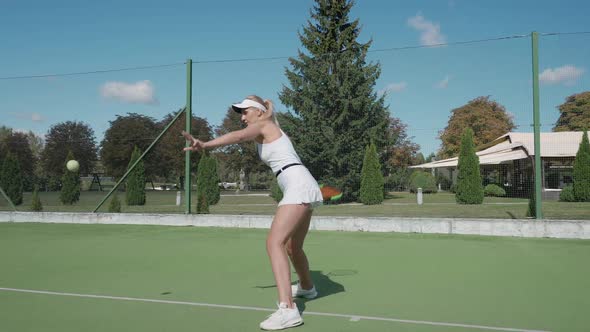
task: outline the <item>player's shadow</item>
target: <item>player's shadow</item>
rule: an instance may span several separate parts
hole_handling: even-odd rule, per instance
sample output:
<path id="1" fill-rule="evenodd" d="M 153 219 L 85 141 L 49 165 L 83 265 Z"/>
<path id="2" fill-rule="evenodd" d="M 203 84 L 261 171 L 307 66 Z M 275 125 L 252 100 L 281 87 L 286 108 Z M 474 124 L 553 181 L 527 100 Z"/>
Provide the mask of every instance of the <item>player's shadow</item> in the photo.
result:
<path id="1" fill-rule="evenodd" d="M 325 274 L 320 271 L 311 270 L 310 272 L 314 285 L 318 292 L 318 296 L 313 299 L 298 298 L 294 299 L 297 304 L 298 308 L 302 313 L 305 310 L 307 302 L 325 297 L 342 292 L 346 292 L 343 285 L 331 279 L 331 277 L 345 276 L 357 274 L 357 271 L 353 270 L 334 270 Z M 256 288 L 275 288 L 277 285 L 270 285 L 268 286 L 256 286 Z M 294 278 L 297 278 L 295 274 Z"/>

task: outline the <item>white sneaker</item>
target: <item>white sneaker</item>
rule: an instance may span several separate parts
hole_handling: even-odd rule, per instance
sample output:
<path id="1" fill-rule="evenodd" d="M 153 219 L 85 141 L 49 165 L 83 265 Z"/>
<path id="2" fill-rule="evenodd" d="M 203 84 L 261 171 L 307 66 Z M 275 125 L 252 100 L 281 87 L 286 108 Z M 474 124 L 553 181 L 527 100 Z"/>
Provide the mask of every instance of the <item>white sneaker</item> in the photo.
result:
<path id="1" fill-rule="evenodd" d="M 296 285 L 292 285 L 292 296 L 295 297 L 302 297 L 308 299 L 312 299 L 318 296 L 315 286 L 308 290 L 303 289 L 300 284 L 299 281 Z"/>
<path id="2" fill-rule="evenodd" d="M 288 308 L 287 303 L 280 303 L 276 312 L 270 315 L 267 319 L 260 323 L 260 328 L 264 330 L 280 330 L 301 325 L 303 322 L 298 309 L 294 302 L 294 308 Z"/>

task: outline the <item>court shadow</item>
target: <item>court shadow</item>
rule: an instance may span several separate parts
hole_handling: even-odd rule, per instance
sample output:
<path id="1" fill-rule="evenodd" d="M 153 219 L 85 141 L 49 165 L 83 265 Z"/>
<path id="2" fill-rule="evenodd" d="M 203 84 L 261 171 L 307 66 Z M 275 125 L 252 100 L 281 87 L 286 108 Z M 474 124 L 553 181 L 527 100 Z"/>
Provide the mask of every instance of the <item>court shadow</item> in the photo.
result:
<path id="1" fill-rule="evenodd" d="M 511 219 L 517 219 L 517 218 L 512 212 L 508 211 L 505 212 L 510 216 Z"/>
<path id="2" fill-rule="evenodd" d="M 342 292 L 346 292 L 343 285 L 331 279 L 331 277 L 337 277 L 354 275 L 358 273 L 356 270 L 334 270 L 324 274 L 322 271 L 312 270 L 310 272 L 314 284 L 318 292 L 318 296 L 314 299 L 296 298 L 294 299 L 300 312 L 304 312 L 306 308 L 306 303 L 318 299 Z M 267 285 L 263 286 L 255 286 L 255 288 L 260 288 L 264 289 L 269 288 L 276 288 L 276 285 Z M 296 273 L 295 275 L 294 273 L 293 280 L 297 279 Z"/>

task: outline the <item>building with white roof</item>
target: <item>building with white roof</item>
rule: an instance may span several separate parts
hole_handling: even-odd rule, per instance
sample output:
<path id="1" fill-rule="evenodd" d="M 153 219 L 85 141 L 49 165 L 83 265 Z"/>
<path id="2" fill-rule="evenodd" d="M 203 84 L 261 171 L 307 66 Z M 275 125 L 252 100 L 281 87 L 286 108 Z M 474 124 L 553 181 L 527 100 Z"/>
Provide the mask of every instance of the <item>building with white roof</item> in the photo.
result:
<path id="1" fill-rule="evenodd" d="M 507 192 L 516 195 L 526 195 L 532 190 L 534 173 L 533 169 L 534 161 L 534 133 L 526 133 L 510 132 L 485 145 L 478 147 L 478 155 L 484 181 L 484 185 L 488 183 L 494 183 L 504 186 Z M 545 198 L 556 198 L 563 187 L 572 183 L 573 162 L 582 139 L 583 132 L 557 132 L 541 133 L 541 147 L 542 173 L 543 179 L 542 186 Z M 448 158 L 410 167 L 422 169 L 438 169 L 443 174 L 456 181 L 458 157 Z"/>

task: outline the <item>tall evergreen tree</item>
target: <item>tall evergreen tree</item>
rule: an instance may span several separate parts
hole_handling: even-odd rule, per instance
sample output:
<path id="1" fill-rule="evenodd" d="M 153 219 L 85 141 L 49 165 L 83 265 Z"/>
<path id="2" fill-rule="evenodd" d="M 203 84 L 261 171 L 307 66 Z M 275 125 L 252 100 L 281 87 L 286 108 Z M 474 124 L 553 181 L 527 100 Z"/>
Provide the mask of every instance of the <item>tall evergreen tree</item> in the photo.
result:
<path id="1" fill-rule="evenodd" d="M 299 51 L 298 57 L 289 59 L 292 69 L 286 69 L 286 75 L 290 85 L 284 87 L 279 97 L 294 113 L 288 113 L 288 120 L 285 129 L 294 142 L 300 156 L 317 180 L 339 186 L 343 191 L 345 201 L 357 200 L 359 196 L 361 167 L 365 148 L 372 139 L 375 143 L 382 162 L 386 160 L 386 150 L 391 140 L 388 133 L 389 113 L 384 104 L 384 95 L 378 97 L 373 89 L 380 74 L 380 64 L 366 63 L 366 55 L 373 41 L 362 43 L 357 40 L 360 33 L 359 19 L 350 21 L 349 14 L 355 2 L 347 0 L 316 0 L 314 7 L 310 12 L 311 16 L 299 37 L 302 44 L 308 52 Z"/>
<path id="2" fill-rule="evenodd" d="M 131 173 L 128 176 L 126 180 L 126 202 L 128 206 L 137 205 L 144 205 L 146 201 L 145 184 L 146 180 L 145 175 L 145 168 L 143 160 L 138 162 L 138 163 Z M 140 158 L 141 152 L 137 146 L 135 146 L 129 162 L 128 169 Z"/>
<path id="3" fill-rule="evenodd" d="M 81 184 L 80 177 L 80 170 L 73 172 L 66 169 L 66 162 L 70 160 L 74 160 L 73 152 L 69 151 L 66 159 L 61 167 L 66 170 L 63 174 L 61 178 L 62 186 L 59 198 L 62 204 L 66 204 L 70 205 L 75 203 L 79 201 Z"/>
<path id="4" fill-rule="evenodd" d="M 367 148 L 363 162 L 361 178 L 360 201 L 366 205 L 382 204 L 384 197 L 384 180 L 375 145 L 372 143 Z"/>
<path id="5" fill-rule="evenodd" d="M 461 204 L 482 204 L 484 197 L 484 193 L 479 165 L 479 159 L 475 151 L 473 136 L 473 132 L 471 128 L 466 128 L 463 132 L 458 163 L 458 173 L 456 189 L 456 201 Z"/>
<path id="6" fill-rule="evenodd" d="M 0 171 L 0 186 L 6 194 L 10 199 L 14 205 L 18 205 L 22 204 L 23 200 L 23 177 L 22 173 L 21 168 L 17 159 L 12 153 L 8 152 L 5 156 Z"/>
<path id="7" fill-rule="evenodd" d="M 585 130 L 574 162 L 573 171 L 573 190 L 576 201 L 590 202 L 590 146 L 587 129 Z"/>
<path id="8" fill-rule="evenodd" d="M 217 172 L 217 161 L 213 157 L 206 153 L 203 153 L 199 162 L 197 173 L 197 204 L 202 204 L 199 197 L 201 193 L 206 199 L 207 207 L 218 203 L 220 198 L 219 179 Z"/>

